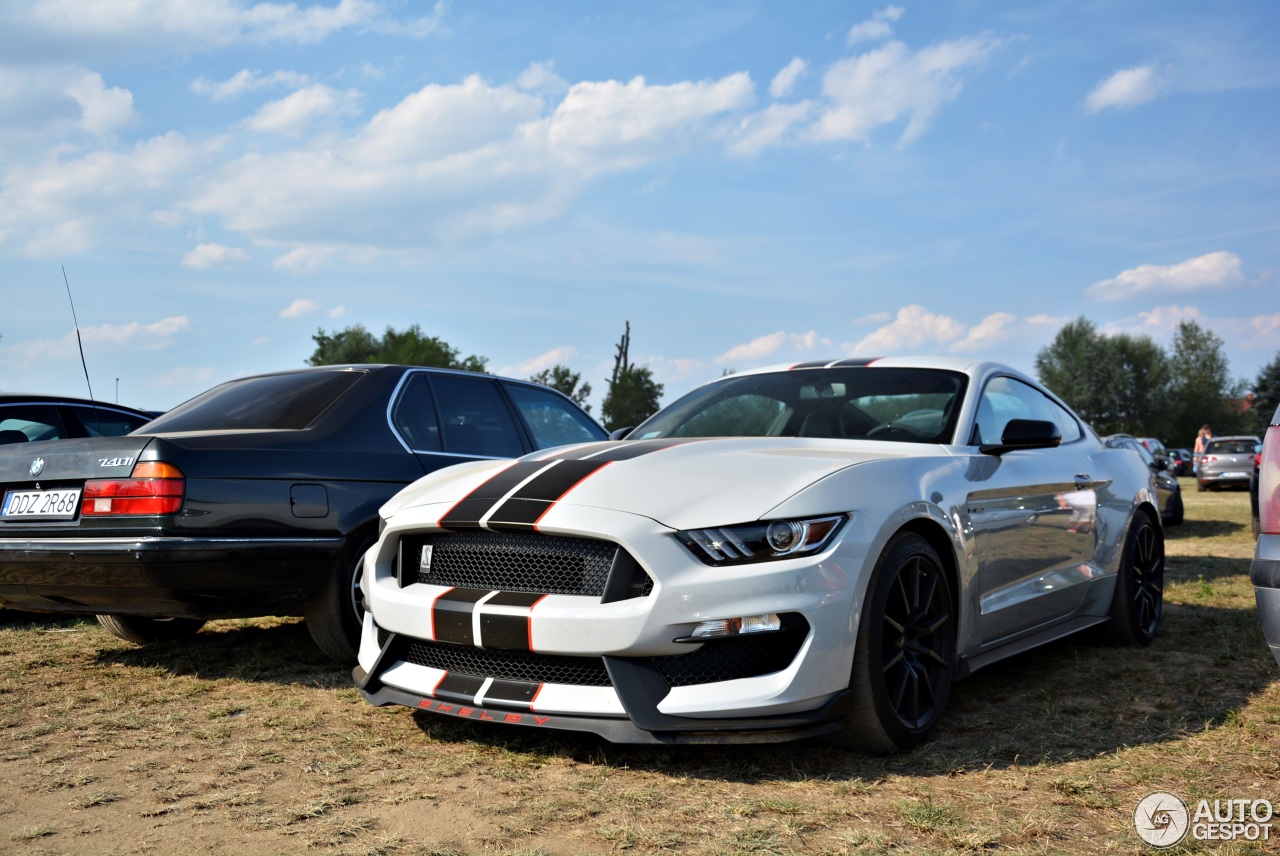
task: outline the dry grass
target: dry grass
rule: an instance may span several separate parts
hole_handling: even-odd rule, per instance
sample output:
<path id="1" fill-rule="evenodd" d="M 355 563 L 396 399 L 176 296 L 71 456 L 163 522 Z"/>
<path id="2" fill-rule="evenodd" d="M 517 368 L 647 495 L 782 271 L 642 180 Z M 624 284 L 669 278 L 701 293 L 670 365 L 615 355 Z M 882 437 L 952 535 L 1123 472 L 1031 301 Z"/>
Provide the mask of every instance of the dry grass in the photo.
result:
<path id="1" fill-rule="evenodd" d="M 1252 550 L 1246 493 L 1198 494 L 1186 479 L 1187 523 L 1168 532 L 1169 574 L 1166 621 L 1157 644 L 1146 650 L 1100 648 L 1084 640 L 1059 644 L 990 668 L 958 684 L 940 738 L 910 755 L 889 758 L 843 753 L 813 742 L 776 747 L 620 748 L 586 736 L 558 736 L 438 719 L 399 708 L 373 709 L 313 648 L 299 623 L 286 620 L 215 622 L 192 641 L 137 649 L 110 637 L 94 623 L 7 614 L 0 628 L 0 853 L 313 852 L 433 855 L 615 853 L 864 854 L 1142 852 L 1130 821 L 1135 804 L 1151 790 L 1170 790 L 1185 799 L 1280 797 L 1280 673 L 1261 637 L 1247 573 Z"/>

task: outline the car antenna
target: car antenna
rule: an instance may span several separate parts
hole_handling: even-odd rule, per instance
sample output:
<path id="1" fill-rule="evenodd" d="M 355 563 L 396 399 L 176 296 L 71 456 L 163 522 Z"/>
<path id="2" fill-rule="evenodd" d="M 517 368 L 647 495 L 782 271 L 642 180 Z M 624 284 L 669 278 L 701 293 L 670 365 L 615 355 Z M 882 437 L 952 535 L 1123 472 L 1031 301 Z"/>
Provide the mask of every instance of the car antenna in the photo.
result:
<path id="1" fill-rule="evenodd" d="M 89 398 L 92 403 L 96 414 L 96 400 L 93 393 L 86 362 L 82 341 L 68 279 L 66 274 L 65 265 L 61 267 L 65 285 L 73 317 L 79 350 L 87 386 L 89 391 Z"/>

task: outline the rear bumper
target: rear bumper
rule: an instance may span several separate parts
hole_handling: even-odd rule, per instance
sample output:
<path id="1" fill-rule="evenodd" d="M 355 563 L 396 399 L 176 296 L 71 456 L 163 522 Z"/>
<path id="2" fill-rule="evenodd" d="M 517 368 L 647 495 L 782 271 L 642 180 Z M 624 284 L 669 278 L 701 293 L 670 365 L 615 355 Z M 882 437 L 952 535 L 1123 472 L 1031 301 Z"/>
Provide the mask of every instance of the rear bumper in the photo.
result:
<path id="1" fill-rule="evenodd" d="M 343 538 L 203 538 L 147 536 L 130 538 L 0 539 L 0 605 L 31 611 L 90 614 L 96 613 L 213 618 L 300 614 L 305 603 L 315 595 L 346 544 Z"/>

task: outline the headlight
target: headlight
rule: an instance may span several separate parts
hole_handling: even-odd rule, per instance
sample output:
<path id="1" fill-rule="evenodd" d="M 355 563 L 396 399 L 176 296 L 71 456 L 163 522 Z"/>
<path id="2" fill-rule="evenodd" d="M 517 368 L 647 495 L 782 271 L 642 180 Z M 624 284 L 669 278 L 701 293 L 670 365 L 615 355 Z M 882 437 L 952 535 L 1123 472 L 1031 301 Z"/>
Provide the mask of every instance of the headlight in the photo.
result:
<path id="1" fill-rule="evenodd" d="M 676 537 L 698 558 L 706 564 L 717 566 L 784 559 L 820 551 L 829 543 L 846 519 L 846 515 L 834 515 L 816 518 L 766 521 L 723 527 L 688 530 L 675 533 Z"/>

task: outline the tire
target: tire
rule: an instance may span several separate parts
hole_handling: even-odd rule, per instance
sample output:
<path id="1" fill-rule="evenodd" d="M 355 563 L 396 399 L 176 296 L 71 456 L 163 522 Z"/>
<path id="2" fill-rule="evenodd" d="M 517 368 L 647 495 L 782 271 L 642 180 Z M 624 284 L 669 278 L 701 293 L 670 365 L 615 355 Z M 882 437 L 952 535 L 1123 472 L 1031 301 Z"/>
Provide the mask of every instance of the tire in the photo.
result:
<path id="1" fill-rule="evenodd" d="M 1110 620 L 1103 628 L 1104 639 L 1112 645 L 1148 646 L 1155 639 L 1162 613 L 1164 569 L 1164 550 L 1163 539 L 1158 527 L 1146 513 L 1140 511 L 1135 517 L 1127 534 L 1110 612 Z"/>
<path id="2" fill-rule="evenodd" d="M 880 753 L 908 751 L 929 739 L 942 717 L 953 677 L 956 630 L 956 619 L 950 579 L 935 550 L 922 536 L 904 531 L 892 537 L 876 564 L 862 609 L 850 681 L 854 707 L 828 740 L 836 745 Z"/>
<path id="3" fill-rule="evenodd" d="M 356 665 L 364 613 L 363 600 L 360 584 L 365 552 L 376 542 L 376 538 L 370 531 L 357 536 L 346 550 L 324 584 L 320 593 L 304 608 L 305 625 L 314 642 L 328 657 L 345 666 Z"/>
<path id="4" fill-rule="evenodd" d="M 207 623 L 202 619 L 179 618 L 159 618 L 119 615 L 100 615 L 96 616 L 99 623 L 110 633 L 120 639 L 141 645 L 187 638 L 196 634 Z"/>
<path id="5" fill-rule="evenodd" d="M 1179 525 L 1183 523 L 1185 514 L 1184 504 L 1180 491 L 1171 498 L 1165 519 L 1166 523 L 1170 525 Z"/>
<path id="6" fill-rule="evenodd" d="M 1207 488 L 1206 484 L 1198 480 L 1197 481 L 1197 492 L 1206 492 Z"/>

